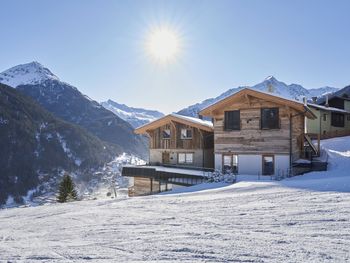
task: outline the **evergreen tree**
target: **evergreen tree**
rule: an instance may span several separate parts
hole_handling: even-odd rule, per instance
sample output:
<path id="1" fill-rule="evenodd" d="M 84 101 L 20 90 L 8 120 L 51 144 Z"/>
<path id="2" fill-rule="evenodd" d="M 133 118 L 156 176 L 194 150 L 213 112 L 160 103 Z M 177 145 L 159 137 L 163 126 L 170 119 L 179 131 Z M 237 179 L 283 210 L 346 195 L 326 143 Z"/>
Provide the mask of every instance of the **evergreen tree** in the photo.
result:
<path id="1" fill-rule="evenodd" d="M 72 201 L 77 200 L 77 193 L 75 189 L 75 185 L 71 177 L 66 173 L 63 178 L 59 186 L 59 191 L 57 201 L 63 203 L 68 201 Z"/>

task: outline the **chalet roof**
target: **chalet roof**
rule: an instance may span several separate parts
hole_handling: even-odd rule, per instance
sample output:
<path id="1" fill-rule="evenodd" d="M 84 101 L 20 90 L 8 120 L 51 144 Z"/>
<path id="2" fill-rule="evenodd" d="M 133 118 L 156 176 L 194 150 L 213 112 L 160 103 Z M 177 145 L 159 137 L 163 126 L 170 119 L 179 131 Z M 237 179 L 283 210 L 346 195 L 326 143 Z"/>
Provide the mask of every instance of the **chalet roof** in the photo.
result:
<path id="1" fill-rule="evenodd" d="M 203 109 L 199 113 L 200 115 L 207 116 L 211 116 L 214 110 L 225 107 L 227 104 L 236 102 L 247 96 L 255 97 L 264 100 L 269 101 L 288 106 L 300 112 L 304 112 L 308 118 L 315 119 L 316 117 L 308 107 L 302 102 L 267 92 L 259 91 L 248 88 L 245 88 L 219 101 L 214 103 Z"/>
<path id="2" fill-rule="evenodd" d="M 143 134 L 147 132 L 148 130 L 152 130 L 164 125 L 170 122 L 171 121 L 173 121 L 187 125 L 206 131 L 212 132 L 213 130 L 213 126 L 212 122 L 204 120 L 198 118 L 190 117 L 173 113 L 169 114 L 156 120 L 139 127 L 133 131 L 137 134 Z"/>
<path id="3" fill-rule="evenodd" d="M 350 114 L 350 112 L 343 109 L 336 108 L 332 107 L 329 107 L 321 105 L 310 103 L 308 103 L 308 106 L 312 108 L 315 108 L 320 109 L 326 111 L 337 112 L 341 113 Z"/>

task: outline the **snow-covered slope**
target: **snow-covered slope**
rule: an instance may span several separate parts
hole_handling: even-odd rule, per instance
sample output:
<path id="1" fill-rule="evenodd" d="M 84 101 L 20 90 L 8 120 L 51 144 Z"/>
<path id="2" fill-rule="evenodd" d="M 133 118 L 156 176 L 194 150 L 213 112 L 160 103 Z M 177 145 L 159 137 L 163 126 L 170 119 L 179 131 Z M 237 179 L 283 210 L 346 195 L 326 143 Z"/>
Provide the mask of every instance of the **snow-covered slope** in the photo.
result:
<path id="1" fill-rule="evenodd" d="M 2 83 L 12 87 L 16 87 L 20 85 L 26 85 L 28 84 L 33 85 L 42 83 L 47 80 L 59 80 L 59 78 L 55 75 L 48 69 L 43 66 L 39 63 L 34 61 L 30 63 L 17 65 L 1 73 L 0 74 L 0 83 Z"/>
<path id="2" fill-rule="evenodd" d="M 140 108 L 136 108 L 130 107 L 124 104 L 120 104 L 112 100 L 107 100 L 109 101 L 102 102 L 101 105 L 115 114 L 124 120 L 130 123 L 135 128 L 143 125 L 164 116 L 164 114 L 158 111 L 154 110 L 149 110 Z"/>
<path id="3" fill-rule="evenodd" d="M 346 262 L 350 260 L 349 248 L 350 218 L 350 177 L 348 172 L 350 168 L 350 136 L 322 141 L 322 145 L 330 154 L 330 170 L 292 178 L 278 182 L 268 181 L 244 181 L 231 185 L 209 184 L 210 188 L 216 188 L 193 193 L 115 199 L 107 201 L 100 200 L 50 205 L 38 207 L 9 209 L 0 211 L 0 249 L 1 261 L 40 262 L 115 262 L 285 262 Z"/>
<path id="4" fill-rule="evenodd" d="M 269 76 L 262 82 L 250 87 L 252 89 L 258 90 L 260 91 L 271 92 L 284 97 L 288 98 L 301 100 L 304 96 L 310 99 L 313 97 L 319 97 L 324 94 L 333 92 L 338 89 L 330 87 L 325 87 L 313 89 L 307 89 L 302 86 L 297 84 L 293 84 L 287 85 L 286 83 L 279 81 L 275 78 L 273 76 Z M 197 117 L 200 110 L 216 102 L 237 92 L 246 87 L 242 86 L 243 87 L 233 88 L 228 90 L 217 97 L 208 99 L 200 103 L 195 104 L 181 110 L 177 113 L 184 115 L 190 116 Z"/>

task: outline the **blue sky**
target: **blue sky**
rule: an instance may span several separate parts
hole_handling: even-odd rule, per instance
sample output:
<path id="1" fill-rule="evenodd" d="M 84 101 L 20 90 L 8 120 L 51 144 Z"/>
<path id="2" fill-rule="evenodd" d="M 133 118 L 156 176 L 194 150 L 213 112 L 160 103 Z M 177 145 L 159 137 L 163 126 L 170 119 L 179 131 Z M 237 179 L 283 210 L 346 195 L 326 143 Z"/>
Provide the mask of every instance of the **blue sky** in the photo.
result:
<path id="1" fill-rule="evenodd" d="M 319 0 L 297 1 L 248 0 L 214 1 L 131 1 L 69 0 L 51 1 L 35 0 L 29 1 L 1 0 L 1 10 L 0 71 L 15 65 L 32 61 L 38 61 L 50 69 L 63 80 L 75 86 L 83 93 L 98 101 L 109 99 L 132 106 L 157 109 L 167 113 L 178 110 L 189 105 L 220 94 L 230 88 L 242 85 L 254 85 L 270 75 L 274 75 L 278 79 L 287 83 L 298 83 L 307 88 L 330 86 L 341 88 L 350 83 L 350 21 L 348 17 L 350 9 L 350 1 L 325 1 Z M 161 66 L 145 55 L 144 43 L 148 33 L 154 27 L 163 25 L 172 28 L 181 36 L 181 51 L 174 62 Z"/>

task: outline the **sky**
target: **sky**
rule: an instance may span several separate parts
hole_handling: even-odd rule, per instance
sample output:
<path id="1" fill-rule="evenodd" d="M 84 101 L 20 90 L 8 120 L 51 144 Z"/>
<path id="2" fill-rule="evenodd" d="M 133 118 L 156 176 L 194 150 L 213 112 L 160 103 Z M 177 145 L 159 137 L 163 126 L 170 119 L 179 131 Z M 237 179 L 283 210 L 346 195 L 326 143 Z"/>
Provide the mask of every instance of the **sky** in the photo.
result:
<path id="1" fill-rule="evenodd" d="M 173 112 L 208 98 L 217 96 L 228 89 L 239 86 L 253 86 L 271 75 L 288 84 L 293 83 L 301 84 L 306 88 L 329 86 L 340 88 L 350 84 L 350 21 L 348 17 L 350 9 L 350 1 L 294 0 L 254 0 L 166 1 L 54 0 L 1 0 L 0 33 L 0 72 L 16 65 L 33 61 L 37 61 L 47 67 L 62 80 L 75 86 L 83 93 L 100 102 L 109 99 L 132 106 L 159 110 L 165 113 Z M 149 55 L 145 47 L 150 32 L 159 27 L 165 27 L 175 32 L 179 40 L 180 50 L 171 62 L 160 64 Z"/>

